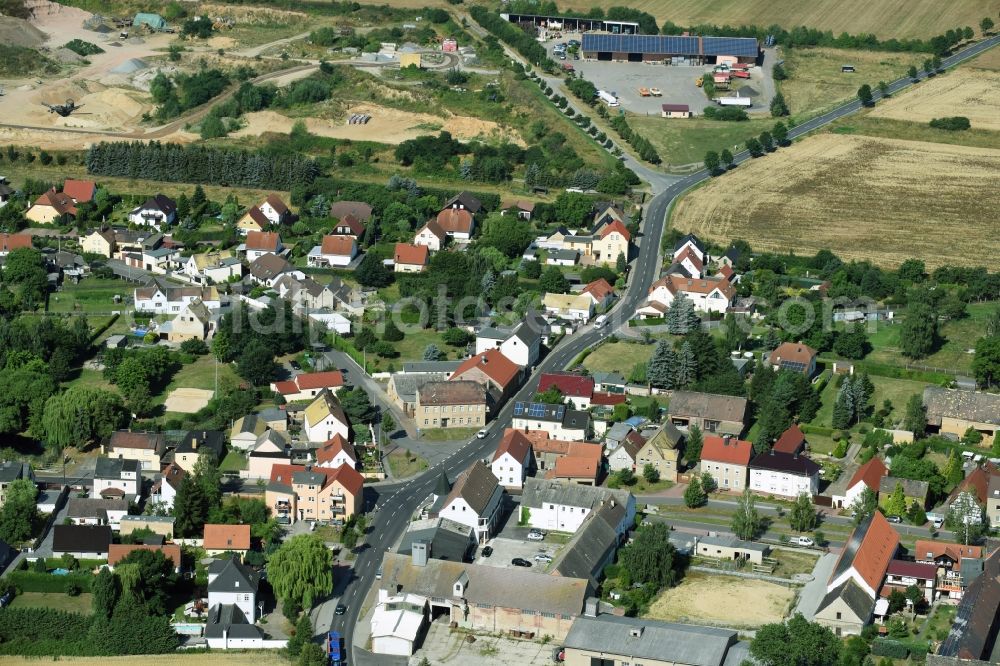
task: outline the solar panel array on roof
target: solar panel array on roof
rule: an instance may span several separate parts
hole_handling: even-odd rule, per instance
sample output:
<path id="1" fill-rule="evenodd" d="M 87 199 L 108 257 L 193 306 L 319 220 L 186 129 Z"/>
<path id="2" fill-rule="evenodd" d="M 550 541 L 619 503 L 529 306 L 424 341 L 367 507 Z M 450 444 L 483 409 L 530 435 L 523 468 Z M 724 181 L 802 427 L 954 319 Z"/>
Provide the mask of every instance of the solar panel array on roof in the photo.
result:
<path id="1" fill-rule="evenodd" d="M 788 370 L 794 372 L 803 372 L 807 366 L 804 363 L 792 361 L 788 361 L 782 360 L 779 367 L 783 370 Z"/>
<path id="2" fill-rule="evenodd" d="M 514 416 L 522 416 L 525 410 L 526 405 L 522 402 L 516 402 L 514 406 Z"/>
<path id="3" fill-rule="evenodd" d="M 757 38 L 669 36 L 656 35 L 594 34 L 583 34 L 581 49 L 585 52 L 604 52 L 697 55 L 730 55 L 744 57 L 756 57 L 758 53 L 758 43 Z M 699 41 L 703 47 L 699 51 Z"/>

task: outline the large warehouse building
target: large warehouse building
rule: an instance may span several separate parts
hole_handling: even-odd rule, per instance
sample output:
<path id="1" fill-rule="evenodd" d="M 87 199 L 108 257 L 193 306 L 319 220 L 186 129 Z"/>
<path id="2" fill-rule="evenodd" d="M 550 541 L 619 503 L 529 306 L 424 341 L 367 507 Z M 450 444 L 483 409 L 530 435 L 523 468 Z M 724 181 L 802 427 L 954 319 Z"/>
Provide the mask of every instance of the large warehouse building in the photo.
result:
<path id="1" fill-rule="evenodd" d="M 581 32 L 586 31 L 602 31 L 617 34 L 639 34 L 638 22 L 603 19 L 523 14 L 501 13 L 500 16 L 507 21 L 524 26 L 532 25 L 538 28 L 543 28 Z"/>
<path id="2" fill-rule="evenodd" d="M 590 60 L 641 62 L 700 65 L 726 62 L 752 63 L 757 60 L 759 53 L 758 39 L 753 38 L 690 36 L 629 35 L 617 34 L 593 34 L 585 33 L 582 37 L 581 50 L 585 59 Z"/>

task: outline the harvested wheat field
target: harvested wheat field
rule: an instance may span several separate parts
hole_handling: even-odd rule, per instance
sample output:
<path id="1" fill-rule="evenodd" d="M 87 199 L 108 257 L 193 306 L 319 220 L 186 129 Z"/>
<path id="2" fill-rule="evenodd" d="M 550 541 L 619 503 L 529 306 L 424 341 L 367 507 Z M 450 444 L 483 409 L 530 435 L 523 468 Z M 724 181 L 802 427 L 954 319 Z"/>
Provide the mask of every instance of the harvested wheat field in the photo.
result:
<path id="1" fill-rule="evenodd" d="M 994 211 L 1000 210 L 1000 191 L 996 186 L 996 175 L 1000 169 L 1000 150 L 846 135 L 820 134 L 739 167 L 681 198 L 672 215 L 672 225 L 684 232 L 692 232 L 723 243 L 736 238 L 746 239 L 754 249 L 810 255 L 826 247 L 846 259 L 869 259 L 884 267 L 896 266 L 909 257 L 922 258 L 931 269 L 944 264 L 980 266 L 1000 252 Z"/>
<path id="2" fill-rule="evenodd" d="M 71 664 L 77 666 L 184 666 L 195 664 L 199 666 L 242 666 L 251 662 L 255 666 L 287 666 L 290 662 L 275 651 L 256 650 L 243 652 L 234 650 L 224 652 L 218 651 L 193 655 L 181 653 L 158 655 L 124 656 L 120 657 L 73 657 L 69 656 L 51 657 L 39 657 L 3 656 L 2 663 L 6 666 L 37 666 L 42 663 Z"/>
<path id="3" fill-rule="evenodd" d="M 302 118 L 310 132 L 319 136 L 394 144 L 441 130 L 448 131 L 457 139 L 465 141 L 476 138 L 487 140 L 506 138 L 521 146 L 525 145 L 517 133 L 503 128 L 495 122 L 462 116 L 440 117 L 429 114 L 409 112 L 368 104 L 360 104 L 350 108 L 341 119 Z M 232 136 L 255 136 L 270 132 L 289 133 L 296 119 L 271 111 L 262 111 L 244 115 L 246 125 Z M 348 124 L 347 119 L 353 114 L 366 114 L 372 116 L 367 124 Z"/>
<path id="4" fill-rule="evenodd" d="M 969 61 L 968 66 L 981 69 L 992 70 L 1000 70 L 1000 49 L 994 48 L 988 50 L 973 60 Z"/>
<path id="5" fill-rule="evenodd" d="M 794 596 L 794 589 L 761 580 L 746 579 L 730 576 L 689 572 L 679 586 L 666 590 L 650 607 L 647 617 L 669 621 L 716 625 L 738 628 L 750 628 L 781 621 L 786 617 Z M 751 615 L 745 611 L 749 608 L 754 608 Z"/>
<path id="6" fill-rule="evenodd" d="M 966 116 L 974 128 L 1000 130 L 1000 71 L 959 69 L 946 75 L 939 75 L 879 105 L 871 112 L 872 116 L 924 123 L 936 118 L 948 116 Z"/>

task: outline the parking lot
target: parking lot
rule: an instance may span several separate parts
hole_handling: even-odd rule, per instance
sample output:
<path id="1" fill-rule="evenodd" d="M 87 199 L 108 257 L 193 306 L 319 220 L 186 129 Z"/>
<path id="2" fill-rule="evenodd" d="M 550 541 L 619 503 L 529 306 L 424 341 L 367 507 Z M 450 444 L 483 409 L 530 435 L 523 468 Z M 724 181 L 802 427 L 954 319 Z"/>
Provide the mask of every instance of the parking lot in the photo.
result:
<path id="1" fill-rule="evenodd" d="M 531 571 L 544 573 L 551 567 L 551 563 L 540 562 L 533 560 L 538 553 L 546 553 L 554 559 L 563 546 L 555 542 L 549 537 L 542 541 L 531 541 L 526 538 L 530 528 L 518 526 L 513 515 L 500 533 L 486 544 L 493 548 L 493 553 L 489 558 L 483 557 L 481 547 L 477 554 L 476 563 L 501 568 L 514 568 L 510 561 L 515 558 L 522 558 L 532 563 Z"/>
<path id="2" fill-rule="evenodd" d="M 693 113 L 699 114 L 712 103 L 695 83 L 704 73 L 712 71 L 712 65 L 683 65 L 669 66 L 661 64 L 600 61 L 574 60 L 571 54 L 564 62 L 553 56 L 558 63 L 570 63 L 579 74 L 594 84 L 598 90 L 605 90 L 617 94 L 622 108 L 632 113 L 647 115 L 660 115 L 662 103 L 687 104 Z M 738 87 L 752 89 L 753 106 L 750 111 L 767 111 L 774 93 L 774 86 L 770 76 L 773 55 L 767 51 L 763 67 L 753 67 L 750 72 L 751 78 L 738 84 L 734 82 L 734 90 Z M 580 38 L 577 34 L 564 33 L 561 39 L 544 43 L 551 56 L 553 46 L 557 43 Z M 642 97 L 639 93 L 639 87 L 660 89 L 661 97 Z M 720 91 L 720 95 L 726 95 L 727 91 Z"/>

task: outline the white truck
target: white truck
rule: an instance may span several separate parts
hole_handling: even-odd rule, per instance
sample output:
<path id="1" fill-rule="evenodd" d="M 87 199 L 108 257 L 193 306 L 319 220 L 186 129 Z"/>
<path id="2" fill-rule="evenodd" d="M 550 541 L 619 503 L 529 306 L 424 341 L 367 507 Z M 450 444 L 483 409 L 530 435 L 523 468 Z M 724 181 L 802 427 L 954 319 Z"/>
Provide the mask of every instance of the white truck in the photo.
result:
<path id="1" fill-rule="evenodd" d="M 613 94 L 609 92 L 601 90 L 598 90 L 597 94 L 599 99 L 604 102 L 610 107 L 617 107 L 620 105 L 617 97 Z"/>
<path id="2" fill-rule="evenodd" d="M 752 100 L 747 97 L 721 97 L 713 99 L 719 106 L 731 106 L 749 108 L 752 106 Z"/>

